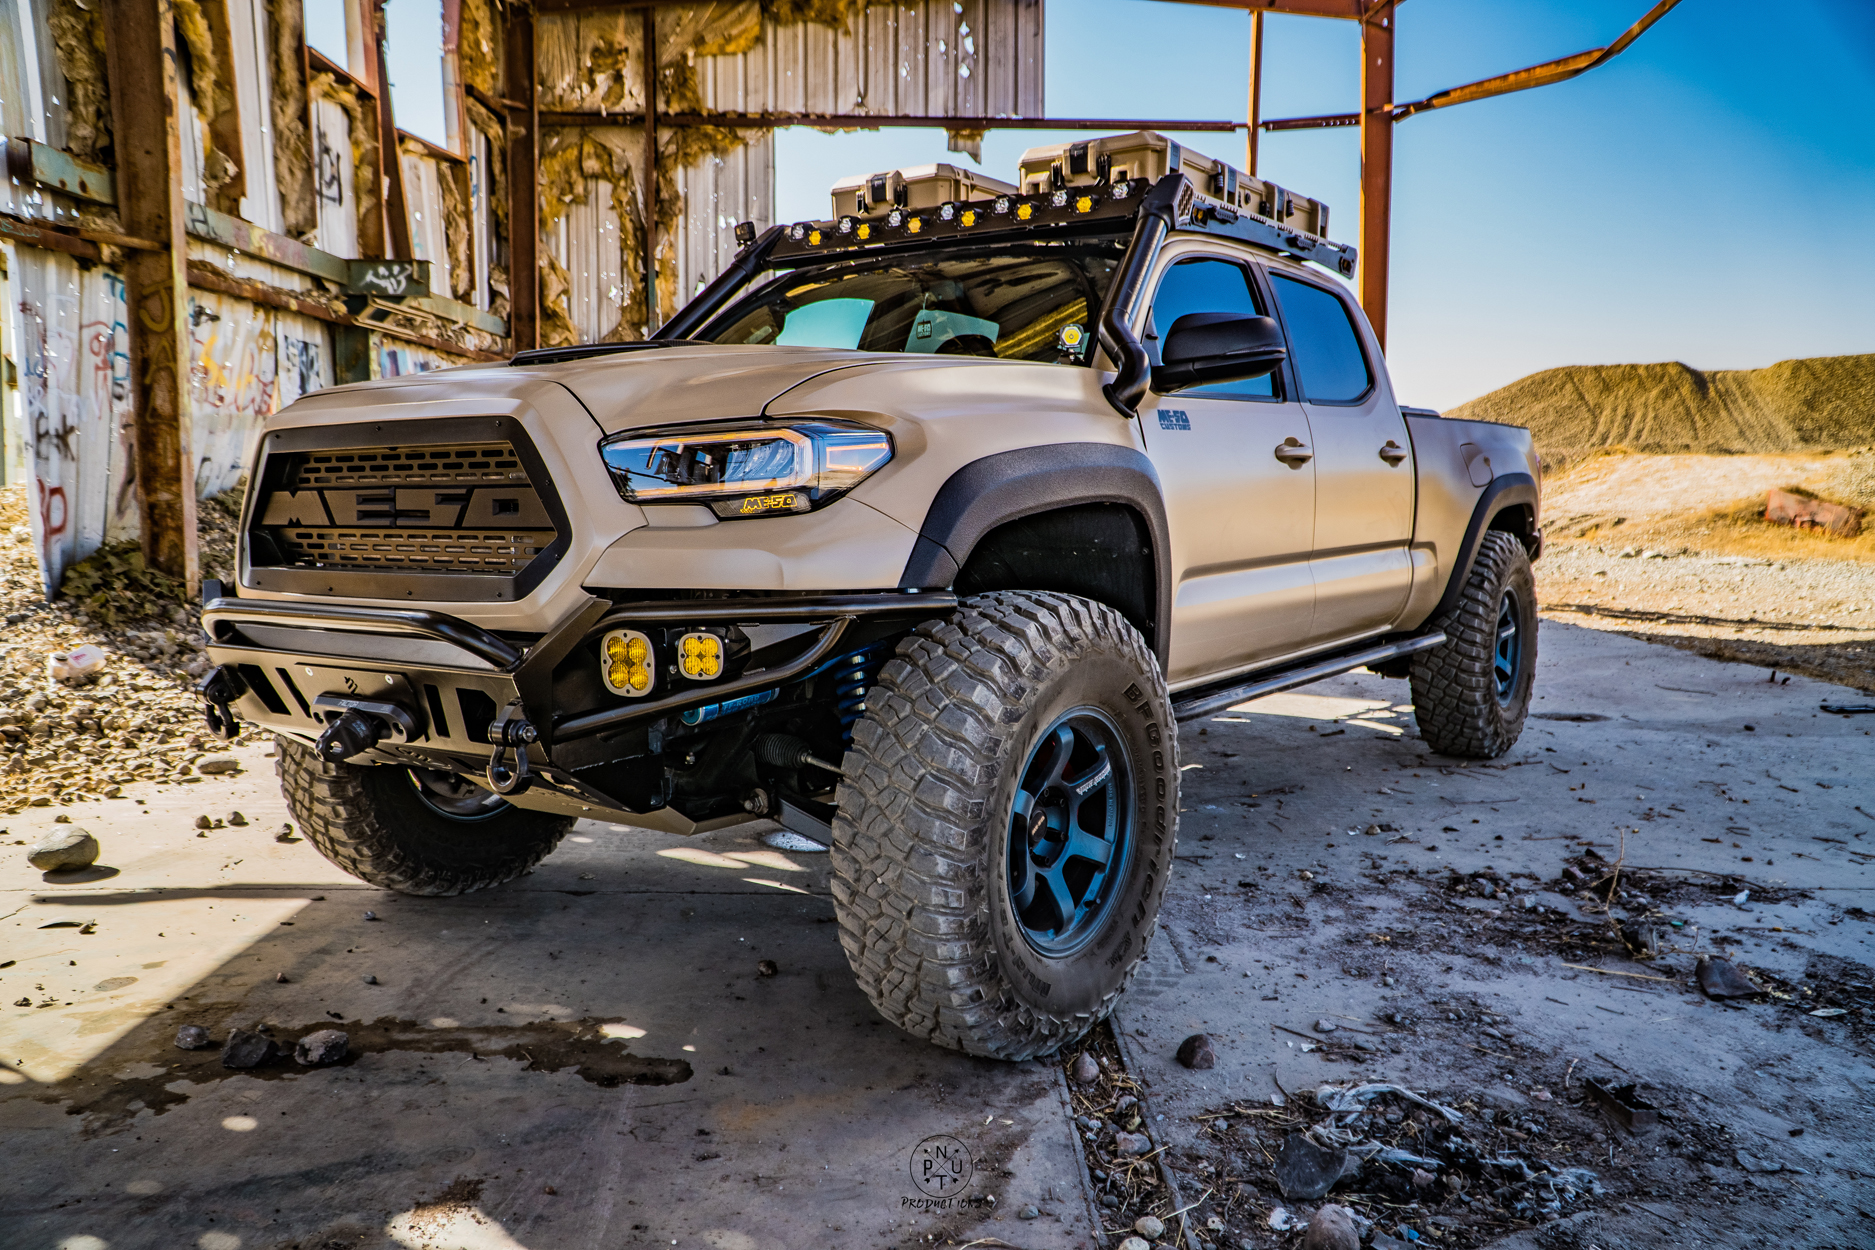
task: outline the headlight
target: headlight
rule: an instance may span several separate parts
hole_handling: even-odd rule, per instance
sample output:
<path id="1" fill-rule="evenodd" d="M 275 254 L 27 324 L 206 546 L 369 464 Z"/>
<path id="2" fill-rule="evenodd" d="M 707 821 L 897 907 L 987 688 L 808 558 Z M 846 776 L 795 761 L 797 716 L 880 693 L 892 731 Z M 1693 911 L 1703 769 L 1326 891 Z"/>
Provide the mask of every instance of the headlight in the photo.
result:
<path id="1" fill-rule="evenodd" d="M 707 503 L 723 518 L 811 511 L 853 488 L 892 459 L 892 442 L 885 432 L 852 423 L 823 419 L 771 425 L 686 427 L 630 432 L 602 442 L 601 452 L 621 496 L 636 503 Z"/>

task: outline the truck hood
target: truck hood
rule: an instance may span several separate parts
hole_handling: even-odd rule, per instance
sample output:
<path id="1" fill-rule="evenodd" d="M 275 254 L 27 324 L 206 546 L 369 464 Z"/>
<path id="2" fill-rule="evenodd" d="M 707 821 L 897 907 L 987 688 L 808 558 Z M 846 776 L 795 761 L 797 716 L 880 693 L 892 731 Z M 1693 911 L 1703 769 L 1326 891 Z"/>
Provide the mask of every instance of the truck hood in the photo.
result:
<path id="1" fill-rule="evenodd" d="M 801 383 L 833 371 L 904 360 L 902 354 L 801 347 L 699 345 L 647 349 L 565 363 L 510 370 L 515 374 L 533 374 L 564 386 L 579 399 L 606 433 L 669 423 L 760 415 L 771 401 Z"/>

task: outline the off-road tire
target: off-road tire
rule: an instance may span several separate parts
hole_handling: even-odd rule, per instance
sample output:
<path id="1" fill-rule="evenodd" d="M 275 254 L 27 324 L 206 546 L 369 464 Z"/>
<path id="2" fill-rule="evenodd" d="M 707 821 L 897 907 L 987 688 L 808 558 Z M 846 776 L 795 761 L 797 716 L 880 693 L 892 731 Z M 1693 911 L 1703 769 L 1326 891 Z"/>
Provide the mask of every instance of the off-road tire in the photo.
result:
<path id="1" fill-rule="evenodd" d="M 492 816 L 476 821 L 453 820 L 431 809 L 418 798 L 403 768 L 326 762 L 309 747 L 291 739 L 276 738 L 277 770 L 288 805 L 304 837 L 334 865 L 371 884 L 410 895 L 449 896 L 503 884 L 528 872 L 555 848 L 572 824 L 572 818 L 509 806 Z"/>
<path id="2" fill-rule="evenodd" d="M 1178 775 L 1176 730 L 1163 677 L 1141 635 L 1117 612 L 1093 601 L 1057 593 L 998 592 L 967 598 L 951 618 L 923 623 L 900 644 L 869 693 L 845 760 L 831 858 L 841 941 L 861 987 L 884 1017 L 915 1036 L 974 1055 L 1019 1060 L 1047 1054 L 1083 1035 L 1110 1011 L 1146 952 L 1177 841 Z M 1056 961 L 1024 943 L 1005 881 L 1013 794 L 1040 735 L 1061 717 L 1087 707 L 1109 718 L 1129 764 L 1127 790 L 1133 853 L 1113 879 L 1111 906 L 1095 914 L 1084 948 Z"/>
<path id="3" fill-rule="evenodd" d="M 1448 638 L 1445 644 L 1415 656 L 1409 673 L 1415 716 L 1422 737 L 1438 754 L 1487 760 L 1505 754 L 1518 740 L 1530 707 L 1537 651 L 1537 618 L 1533 574 L 1526 549 L 1513 535 L 1500 531 L 1487 531 L 1456 606 L 1438 622 Z M 1507 592 L 1516 597 L 1515 619 L 1522 636 L 1517 668 L 1508 698 L 1500 698 L 1494 670 L 1500 614 Z"/>

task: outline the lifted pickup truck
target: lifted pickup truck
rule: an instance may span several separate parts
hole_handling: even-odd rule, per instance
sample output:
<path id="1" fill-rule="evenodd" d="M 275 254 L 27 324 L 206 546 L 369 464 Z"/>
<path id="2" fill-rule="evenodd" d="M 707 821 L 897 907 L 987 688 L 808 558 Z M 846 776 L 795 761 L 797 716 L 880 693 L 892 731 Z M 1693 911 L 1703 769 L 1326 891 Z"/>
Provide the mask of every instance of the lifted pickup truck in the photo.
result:
<path id="1" fill-rule="evenodd" d="M 1178 722 L 1361 666 L 1409 680 L 1420 733 L 1437 752 L 1488 759 L 1514 744 L 1530 702 L 1537 623 L 1530 562 L 1539 551 L 1537 467 L 1527 431 L 1399 408 L 1374 334 L 1341 283 L 1355 257 L 1326 237 L 1326 208 L 1146 132 L 1027 153 L 1020 187 L 938 166 L 874 176 L 837 187 L 832 219 L 740 232 L 735 262 L 651 341 L 523 351 L 510 362 L 336 388 L 308 396 L 267 422 L 253 454 L 236 584 L 215 590 L 202 615 L 216 667 L 201 686 L 211 726 L 247 720 L 278 734 L 284 792 L 309 841 L 347 872 L 399 892 L 447 895 L 510 881 L 538 863 L 582 815 L 683 835 L 765 817 L 830 847 L 841 939 L 859 982 L 886 1019 L 938 1044 L 1011 1060 L 1052 1052 L 1107 1014 L 1145 952 L 1173 860 L 1179 810 Z"/>

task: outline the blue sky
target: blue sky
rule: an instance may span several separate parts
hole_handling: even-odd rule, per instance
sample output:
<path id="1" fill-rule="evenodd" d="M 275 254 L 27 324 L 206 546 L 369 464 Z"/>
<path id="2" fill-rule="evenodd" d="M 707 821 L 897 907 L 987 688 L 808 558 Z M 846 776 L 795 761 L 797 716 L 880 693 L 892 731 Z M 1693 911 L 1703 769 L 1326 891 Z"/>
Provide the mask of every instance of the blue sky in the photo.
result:
<path id="1" fill-rule="evenodd" d="M 1856 0 L 1784 0 L 1774 7 L 1733 0 L 1686 0 L 1618 59 L 1572 82 L 1421 115 L 1397 126 L 1389 364 L 1403 403 L 1449 407 L 1536 370 L 1562 364 L 1679 360 L 1701 368 L 1759 367 L 1785 358 L 1875 351 L 1875 141 L 1866 120 L 1875 90 L 1875 7 Z M 1047 107 L 1050 115 L 1244 120 L 1248 19 L 1242 12 L 1149 0 L 1047 0 Z M 1610 42 L 1648 7 L 1647 0 L 1411 0 L 1398 15 L 1397 96 L 1401 100 Z M 943 132 L 901 129 L 831 136 L 796 130 L 777 135 L 777 218 L 824 217 L 829 186 L 842 175 L 968 157 L 946 153 Z M 1265 117 L 1356 110 L 1359 36 L 1351 23 L 1274 15 L 1266 20 Z M 1337 238 L 1356 240 L 1359 147 L 1353 129 L 1264 135 L 1260 173 L 1330 204 Z M 1010 179 L 1023 148 L 1067 138 L 1063 132 L 997 131 L 984 142 L 983 171 Z M 1242 164 L 1242 132 L 1179 136 L 1192 147 Z"/>

